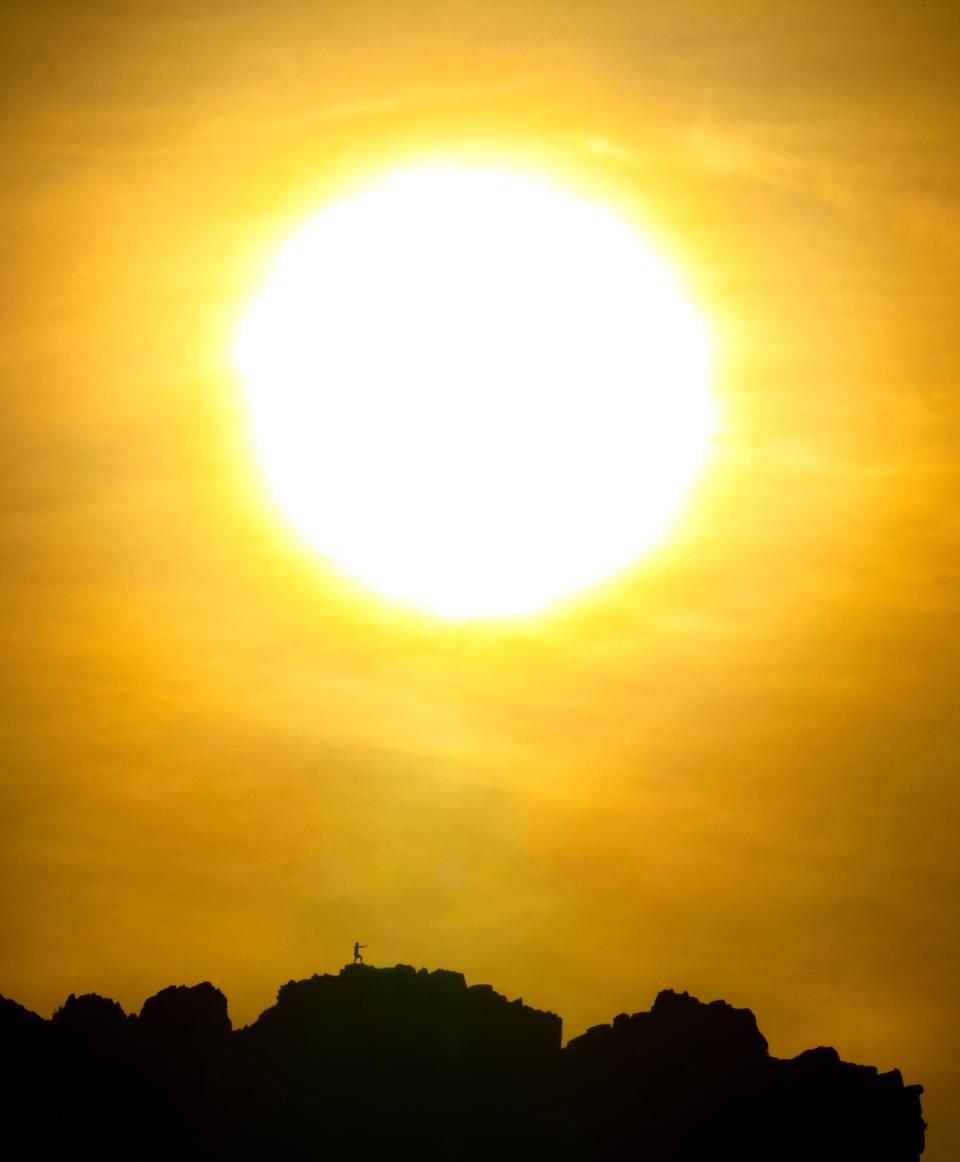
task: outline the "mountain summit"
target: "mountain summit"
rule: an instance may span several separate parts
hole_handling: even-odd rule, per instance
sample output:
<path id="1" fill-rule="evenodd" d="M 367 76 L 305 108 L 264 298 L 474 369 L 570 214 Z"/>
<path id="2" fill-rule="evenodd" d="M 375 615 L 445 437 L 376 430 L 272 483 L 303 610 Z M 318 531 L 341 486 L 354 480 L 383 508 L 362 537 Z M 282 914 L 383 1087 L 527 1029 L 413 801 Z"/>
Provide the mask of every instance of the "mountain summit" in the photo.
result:
<path id="1" fill-rule="evenodd" d="M 250 1026 L 232 1030 L 224 995 L 210 984 L 165 988 L 130 1017 L 114 1002 L 95 995 L 71 996 L 48 1022 L 0 997 L 0 1052 L 7 1078 L 0 1115 L 7 1142 L 28 1141 L 41 1157 L 83 1152 L 110 1159 L 290 1159 L 331 1157 L 489 1160 L 493 1158 L 634 1159 L 638 1162 L 772 1162 L 916 1162 L 923 1150 L 922 1086 L 905 1086 L 899 1073 L 844 1063 L 834 1049 L 816 1048 L 788 1061 L 772 1057 L 751 1011 L 664 990 L 650 1009 L 592 1028 L 561 1049 L 561 1019 L 449 971 L 353 964 L 338 973 L 283 984 L 273 1005 Z"/>

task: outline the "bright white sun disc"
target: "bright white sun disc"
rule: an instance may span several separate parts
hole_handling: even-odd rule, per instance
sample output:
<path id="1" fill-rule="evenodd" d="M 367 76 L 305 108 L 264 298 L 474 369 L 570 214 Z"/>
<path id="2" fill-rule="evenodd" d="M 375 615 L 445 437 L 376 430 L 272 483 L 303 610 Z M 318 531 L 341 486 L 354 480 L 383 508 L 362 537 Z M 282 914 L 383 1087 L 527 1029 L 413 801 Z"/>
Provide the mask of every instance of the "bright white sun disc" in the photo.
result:
<path id="1" fill-rule="evenodd" d="M 628 564 L 661 538 L 699 465 L 714 422 L 705 331 L 666 267 L 632 228 L 598 206 L 514 173 L 428 168 L 396 175 L 323 210 L 289 242 L 240 329 L 234 351 L 247 391 L 256 447 L 270 489 L 297 531 L 340 569 L 391 598 L 452 619 L 529 613 Z"/>

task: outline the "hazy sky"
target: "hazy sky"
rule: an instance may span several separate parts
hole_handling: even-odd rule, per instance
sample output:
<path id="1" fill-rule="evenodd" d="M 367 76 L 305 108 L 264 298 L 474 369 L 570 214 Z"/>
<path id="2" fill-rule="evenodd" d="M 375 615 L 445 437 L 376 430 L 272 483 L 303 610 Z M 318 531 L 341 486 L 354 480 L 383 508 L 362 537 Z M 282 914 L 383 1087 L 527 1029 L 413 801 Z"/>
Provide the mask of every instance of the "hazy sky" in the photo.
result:
<path id="1" fill-rule="evenodd" d="M 70 992 L 99 991 L 134 1009 L 162 985 L 210 979 L 228 994 L 235 1023 L 253 1019 L 286 979 L 339 968 L 360 938 L 374 963 L 444 966 L 565 1016 L 567 1034 L 647 1005 L 662 986 L 751 1006 L 777 1055 L 819 1044 L 925 1084 L 931 1162 L 960 1153 L 957 1064 L 960 501 L 957 314 L 960 285 L 960 14 L 948 2 L 757 2 L 309 3 L 6 1 L 0 43 L 0 326 L 3 655 L 0 991 L 48 1015 Z M 713 331 L 722 429 L 687 507 L 661 550 L 583 599 L 508 626 L 451 626 L 364 598 L 296 541 L 271 508 L 254 460 L 228 344 L 279 245 L 326 199 L 360 179 L 440 153 L 545 170 L 605 200 L 656 236 Z"/>

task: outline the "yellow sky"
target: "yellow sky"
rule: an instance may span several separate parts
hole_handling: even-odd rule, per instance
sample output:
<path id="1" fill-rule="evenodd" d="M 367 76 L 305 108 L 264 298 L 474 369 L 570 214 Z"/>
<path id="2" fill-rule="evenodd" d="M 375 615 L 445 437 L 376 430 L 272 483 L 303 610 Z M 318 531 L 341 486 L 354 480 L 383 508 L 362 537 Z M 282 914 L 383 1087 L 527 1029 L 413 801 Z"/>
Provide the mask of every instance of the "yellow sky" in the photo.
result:
<path id="1" fill-rule="evenodd" d="M 100 990 L 134 1009 L 159 986 L 210 978 L 227 992 L 235 1021 L 252 1019 L 284 980 L 340 966 L 359 937 L 375 962 L 451 967 L 564 1016 L 568 1035 L 674 987 L 754 1008 L 776 1054 L 822 1043 L 925 1084 L 931 1162 L 960 1152 L 956 1091 L 958 632 L 957 314 L 960 248 L 960 18 L 947 3 L 453 3 L 8 2 L 0 55 L 1 595 L 5 612 L 0 836 L 0 991 L 47 1014 L 71 991 Z M 449 626 L 360 597 L 283 530 L 257 476 L 228 345 L 277 248 L 322 201 L 379 171 L 436 154 L 526 165 L 598 196 L 654 234 L 714 332 L 723 431 L 669 542 L 630 572 L 550 615 L 505 626 Z"/>

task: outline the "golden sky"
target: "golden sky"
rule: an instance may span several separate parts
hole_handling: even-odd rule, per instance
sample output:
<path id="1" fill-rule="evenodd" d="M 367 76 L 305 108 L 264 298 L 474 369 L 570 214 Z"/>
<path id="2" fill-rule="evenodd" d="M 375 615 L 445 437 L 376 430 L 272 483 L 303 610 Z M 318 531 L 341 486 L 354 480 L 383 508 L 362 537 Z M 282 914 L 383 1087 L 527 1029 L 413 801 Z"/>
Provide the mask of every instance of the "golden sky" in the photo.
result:
<path id="1" fill-rule="evenodd" d="M 822 1043 L 926 1085 L 930 1162 L 955 1157 L 958 1011 L 958 729 L 960 554 L 956 319 L 960 278 L 960 16 L 953 3 L 880 0 L 467 3 L 7 0 L 0 46 L 1 595 L 5 614 L 0 837 L 0 991 L 48 1015 L 70 991 L 100 991 L 135 1009 L 158 987 L 210 978 L 228 994 L 235 1023 L 253 1019 L 285 980 L 339 967 L 360 938 L 374 962 L 451 967 L 564 1016 L 568 1036 L 673 987 L 751 1007 L 779 1056 Z M 371 175 L 438 154 L 527 166 L 594 194 L 652 232 L 713 331 L 722 429 L 668 542 L 625 574 L 549 614 L 504 625 L 450 625 L 361 596 L 283 528 L 259 478 L 228 346 L 278 247 L 326 199 Z"/>

